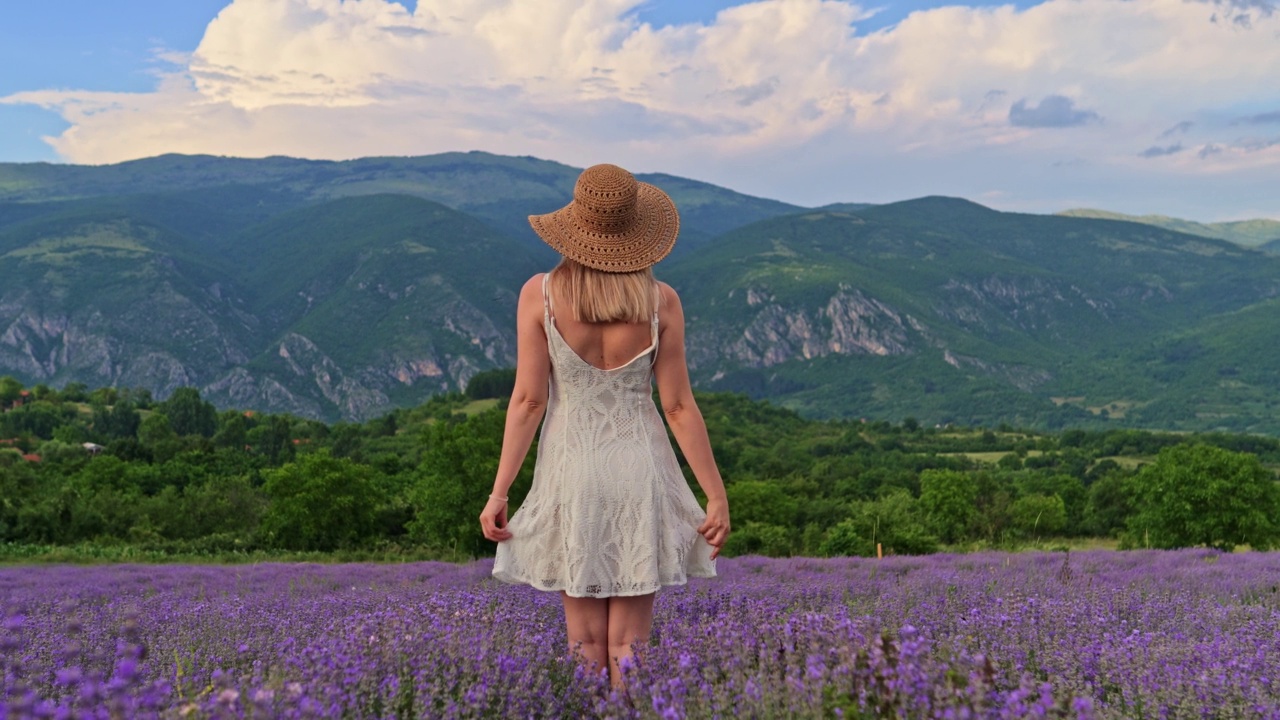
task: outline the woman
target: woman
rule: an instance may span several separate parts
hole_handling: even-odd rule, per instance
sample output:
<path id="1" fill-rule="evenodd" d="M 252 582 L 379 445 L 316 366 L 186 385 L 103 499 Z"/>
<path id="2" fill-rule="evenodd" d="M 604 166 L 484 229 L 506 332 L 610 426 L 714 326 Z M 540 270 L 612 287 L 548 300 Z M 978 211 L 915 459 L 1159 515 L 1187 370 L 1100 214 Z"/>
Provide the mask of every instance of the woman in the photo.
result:
<path id="1" fill-rule="evenodd" d="M 614 165 L 597 165 L 581 173 L 571 203 L 557 212 L 529 217 L 533 229 L 564 258 L 553 271 L 530 278 L 521 291 L 517 313 L 518 356 L 515 385 L 507 416 L 502 451 L 492 493 L 480 517 L 485 537 L 499 543 L 493 571 L 496 578 L 562 594 L 570 650 L 586 665 L 607 670 L 615 687 L 621 683 L 620 662 L 649 641 L 655 590 L 715 574 L 714 561 L 730 532 L 726 494 L 690 384 L 685 358 L 683 314 L 674 289 L 654 279 L 651 266 L 670 253 L 680 226 L 675 206 L 666 194 Z M 507 495 L 545 413 L 532 487 L 517 513 L 507 519 Z M 684 479 L 651 394 L 656 378 L 663 413 L 708 502 L 704 513 Z"/>

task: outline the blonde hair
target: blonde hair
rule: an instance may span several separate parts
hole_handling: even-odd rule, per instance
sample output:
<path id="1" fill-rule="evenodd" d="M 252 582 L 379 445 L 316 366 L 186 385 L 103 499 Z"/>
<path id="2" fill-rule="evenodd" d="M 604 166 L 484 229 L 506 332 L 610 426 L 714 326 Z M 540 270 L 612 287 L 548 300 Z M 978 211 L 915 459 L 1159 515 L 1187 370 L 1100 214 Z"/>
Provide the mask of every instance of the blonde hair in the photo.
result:
<path id="1" fill-rule="evenodd" d="M 575 320 L 582 322 L 647 322 L 658 307 L 659 295 L 652 269 L 648 268 L 633 272 L 618 273 L 595 270 L 564 256 L 550 274 L 549 285 L 554 296 L 563 300 Z"/>

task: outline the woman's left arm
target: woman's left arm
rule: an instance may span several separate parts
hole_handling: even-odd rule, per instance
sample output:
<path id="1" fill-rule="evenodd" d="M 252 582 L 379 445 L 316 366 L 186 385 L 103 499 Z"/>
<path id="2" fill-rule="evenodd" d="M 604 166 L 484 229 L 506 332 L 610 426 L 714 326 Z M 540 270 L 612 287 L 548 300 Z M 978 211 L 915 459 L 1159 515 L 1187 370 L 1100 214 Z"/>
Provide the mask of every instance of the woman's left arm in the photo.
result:
<path id="1" fill-rule="evenodd" d="M 542 274 L 530 278 L 522 289 L 517 308 L 517 362 L 515 383 L 507 412 L 501 453 L 492 493 L 496 498 L 506 498 L 524 461 L 546 409 L 550 367 L 548 347 L 543 321 Z M 494 541 L 508 540 L 511 536 L 507 528 L 507 502 L 490 497 L 480 517 L 485 537 Z"/>

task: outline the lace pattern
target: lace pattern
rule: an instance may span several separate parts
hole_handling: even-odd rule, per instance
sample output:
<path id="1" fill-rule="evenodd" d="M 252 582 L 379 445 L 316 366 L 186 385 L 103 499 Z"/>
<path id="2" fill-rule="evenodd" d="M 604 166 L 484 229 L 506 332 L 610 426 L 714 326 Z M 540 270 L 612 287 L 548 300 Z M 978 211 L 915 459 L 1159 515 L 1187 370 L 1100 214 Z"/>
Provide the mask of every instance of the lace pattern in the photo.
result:
<path id="1" fill-rule="evenodd" d="M 652 346 L 624 366 L 603 370 L 581 359 L 558 333 L 547 297 L 544 277 L 544 320 L 551 363 L 548 404 L 540 436 L 532 489 L 508 522 L 512 538 L 499 544 L 492 575 L 503 581 L 529 584 L 541 590 L 561 591 L 575 597 L 601 597 L 648 594 L 662 586 L 684 584 L 688 577 L 710 577 L 716 574 L 710 546 L 696 530 L 706 516 L 685 480 L 651 394 L 653 363 L 657 351 L 658 323 L 656 311 L 651 324 Z"/>

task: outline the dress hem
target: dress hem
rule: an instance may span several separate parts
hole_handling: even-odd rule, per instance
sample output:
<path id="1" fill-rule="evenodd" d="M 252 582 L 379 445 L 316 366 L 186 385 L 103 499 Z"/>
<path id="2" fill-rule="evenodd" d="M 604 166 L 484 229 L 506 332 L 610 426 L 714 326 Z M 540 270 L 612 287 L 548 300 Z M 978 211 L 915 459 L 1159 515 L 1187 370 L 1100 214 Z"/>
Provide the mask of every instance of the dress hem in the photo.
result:
<path id="1" fill-rule="evenodd" d="M 602 599 L 612 597 L 632 597 L 654 593 L 664 587 L 677 587 L 686 585 L 689 578 L 710 578 L 717 577 L 715 569 L 708 573 L 692 572 L 686 574 L 686 578 L 682 581 L 674 582 L 657 582 L 651 589 L 631 592 L 621 592 L 606 594 L 575 594 L 562 584 L 546 584 L 526 579 L 504 572 L 496 571 L 492 572 L 492 577 L 505 583 L 527 585 L 541 591 L 548 592 L 563 592 L 570 597 L 579 598 L 595 598 Z"/>

